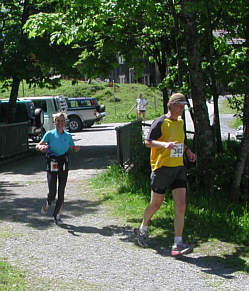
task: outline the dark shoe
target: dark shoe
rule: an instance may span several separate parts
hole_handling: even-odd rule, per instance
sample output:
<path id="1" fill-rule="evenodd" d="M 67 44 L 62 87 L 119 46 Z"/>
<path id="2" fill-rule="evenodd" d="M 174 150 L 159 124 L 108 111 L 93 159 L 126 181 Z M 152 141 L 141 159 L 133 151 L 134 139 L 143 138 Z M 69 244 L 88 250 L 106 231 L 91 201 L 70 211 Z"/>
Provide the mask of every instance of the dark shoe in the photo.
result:
<path id="1" fill-rule="evenodd" d="M 134 230 L 134 232 L 137 238 L 137 241 L 138 245 L 145 248 L 148 247 L 148 233 L 147 231 L 143 232 L 141 232 L 139 228 L 138 228 Z"/>
<path id="2" fill-rule="evenodd" d="M 63 224 L 62 219 L 61 221 L 60 215 L 56 215 L 54 218 L 54 221 L 56 225 L 60 225 Z"/>
<path id="3" fill-rule="evenodd" d="M 190 253 L 193 249 L 193 246 L 187 244 L 183 244 L 183 243 L 181 244 L 177 244 L 179 245 L 175 244 L 173 245 L 171 251 L 171 256 L 176 257 L 182 256 L 182 255 Z"/>

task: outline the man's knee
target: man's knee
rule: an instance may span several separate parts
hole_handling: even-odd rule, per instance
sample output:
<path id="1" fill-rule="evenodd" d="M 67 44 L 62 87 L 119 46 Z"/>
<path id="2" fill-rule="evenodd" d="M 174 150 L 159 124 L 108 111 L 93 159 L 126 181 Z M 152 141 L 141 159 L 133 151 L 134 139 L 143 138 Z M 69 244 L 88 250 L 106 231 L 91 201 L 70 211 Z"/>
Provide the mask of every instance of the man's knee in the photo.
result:
<path id="1" fill-rule="evenodd" d="M 159 209 L 162 203 L 158 201 L 154 202 L 152 202 L 151 205 L 152 207 L 155 211 Z"/>
<path id="2" fill-rule="evenodd" d="M 158 194 L 152 191 L 151 204 L 150 202 L 152 209 L 153 207 L 154 211 L 158 210 L 160 207 L 163 201 L 164 195 Z"/>
<path id="3" fill-rule="evenodd" d="M 185 202 L 181 202 L 179 203 L 175 203 L 175 212 L 180 214 L 185 213 L 186 207 L 186 203 Z"/>

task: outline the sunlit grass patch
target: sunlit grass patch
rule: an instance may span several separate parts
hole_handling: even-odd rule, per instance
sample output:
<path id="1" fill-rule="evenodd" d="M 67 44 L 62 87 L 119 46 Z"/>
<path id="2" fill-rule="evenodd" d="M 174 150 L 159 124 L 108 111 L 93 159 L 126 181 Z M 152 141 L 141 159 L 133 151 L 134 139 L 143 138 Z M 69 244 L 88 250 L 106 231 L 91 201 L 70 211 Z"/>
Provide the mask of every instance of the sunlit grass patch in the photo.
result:
<path id="1" fill-rule="evenodd" d="M 7 291 L 20 291 L 25 290 L 25 283 L 23 274 L 20 271 L 13 267 L 4 260 L 1 260 L 0 258 L 0 290 Z"/>

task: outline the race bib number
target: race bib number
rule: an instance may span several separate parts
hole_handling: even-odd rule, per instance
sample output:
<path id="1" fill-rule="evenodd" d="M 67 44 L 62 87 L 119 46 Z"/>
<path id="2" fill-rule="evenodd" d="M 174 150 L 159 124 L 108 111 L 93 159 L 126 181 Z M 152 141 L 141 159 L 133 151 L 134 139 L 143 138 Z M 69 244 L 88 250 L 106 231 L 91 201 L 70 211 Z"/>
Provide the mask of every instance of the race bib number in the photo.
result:
<path id="1" fill-rule="evenodd" d="M 176 158 L 181 157 L 183 156 L 183 148 L 184 148 L 183 144 L 175 144 L 174 149 L 173 147 L 170 151 L 170 157 L 178 157 Z"/>
<path id="2" fill-rule="evenodd" d="M 52 160 L 50 164 L 51 170 L 51 172 L 58 172 L 58 162 Z"/>

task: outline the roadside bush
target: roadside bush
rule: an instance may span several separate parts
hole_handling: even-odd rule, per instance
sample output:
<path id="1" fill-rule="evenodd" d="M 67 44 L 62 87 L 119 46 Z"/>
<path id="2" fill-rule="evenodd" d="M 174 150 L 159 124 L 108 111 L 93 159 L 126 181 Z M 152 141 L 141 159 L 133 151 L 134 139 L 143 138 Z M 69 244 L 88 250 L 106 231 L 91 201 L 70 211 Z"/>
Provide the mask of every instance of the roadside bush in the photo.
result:
<path id="1" fill-rule="evenodd" d="M 236 141 L 227 141 L 223 142 L 224 152 L 216 155 L 216 168 L 215 185 L 215 189 L 223 193 L 227 196 L 228 196 L 230 191 L 232 180 L 233 182 L 234 175 L 234 171 L 236 163 L 237 158 L 239 154 L 240 147 L 240 143 Z M 248 178 L 244 176 L 242 180 L 242 184 L 241 187 L 243 188 L 243 184 L 248 183 Z M 247 199 L 248 201 L 248 196 Z"/>
<path id="2" fill-rule="evenodd" d="M 231 185 L 231 181 L 233 180 L 235 161 L 236 163 L 236 155 L 232 155 L 232 154 L 228 152 L 223 152 L 225 153 L 221 153 L 216 156 L 216 164 L 215 181 L 214 188 L 215 186 L 215 191 L 221 191 L 221 192 L 229 194 L 229 190 Z"/>
<path id="3" fill-rule="evenodd" d="M 237 158 L 239 154 L 240 147 L 240 143 L 236 141 L 223 141 L 223 152 L 216 155 L 215 160 L 216 165 L 215 170 L 214 185 L 214 189 L 215 195 L 218 194 L 223 195 L 229 199 L 230 188 L 231 190 L 231 184 L 233 180 L 234 176 L 234 171 L 236 163 Z M 187 172 L 190 190 L 194 192 L 198 192 L 198 190 L 195 186 L 195 180 L 198 175 L 198 170 L 195 166 L 187 164 Z M 244 174 L 242 179 L 241 188 L 243 193 L 243 189 L 247 189 L 246 185 L 248 184 L 248 176 Z M 248 193 L 242 194 L 243 200 L 249 200 Z"/>

